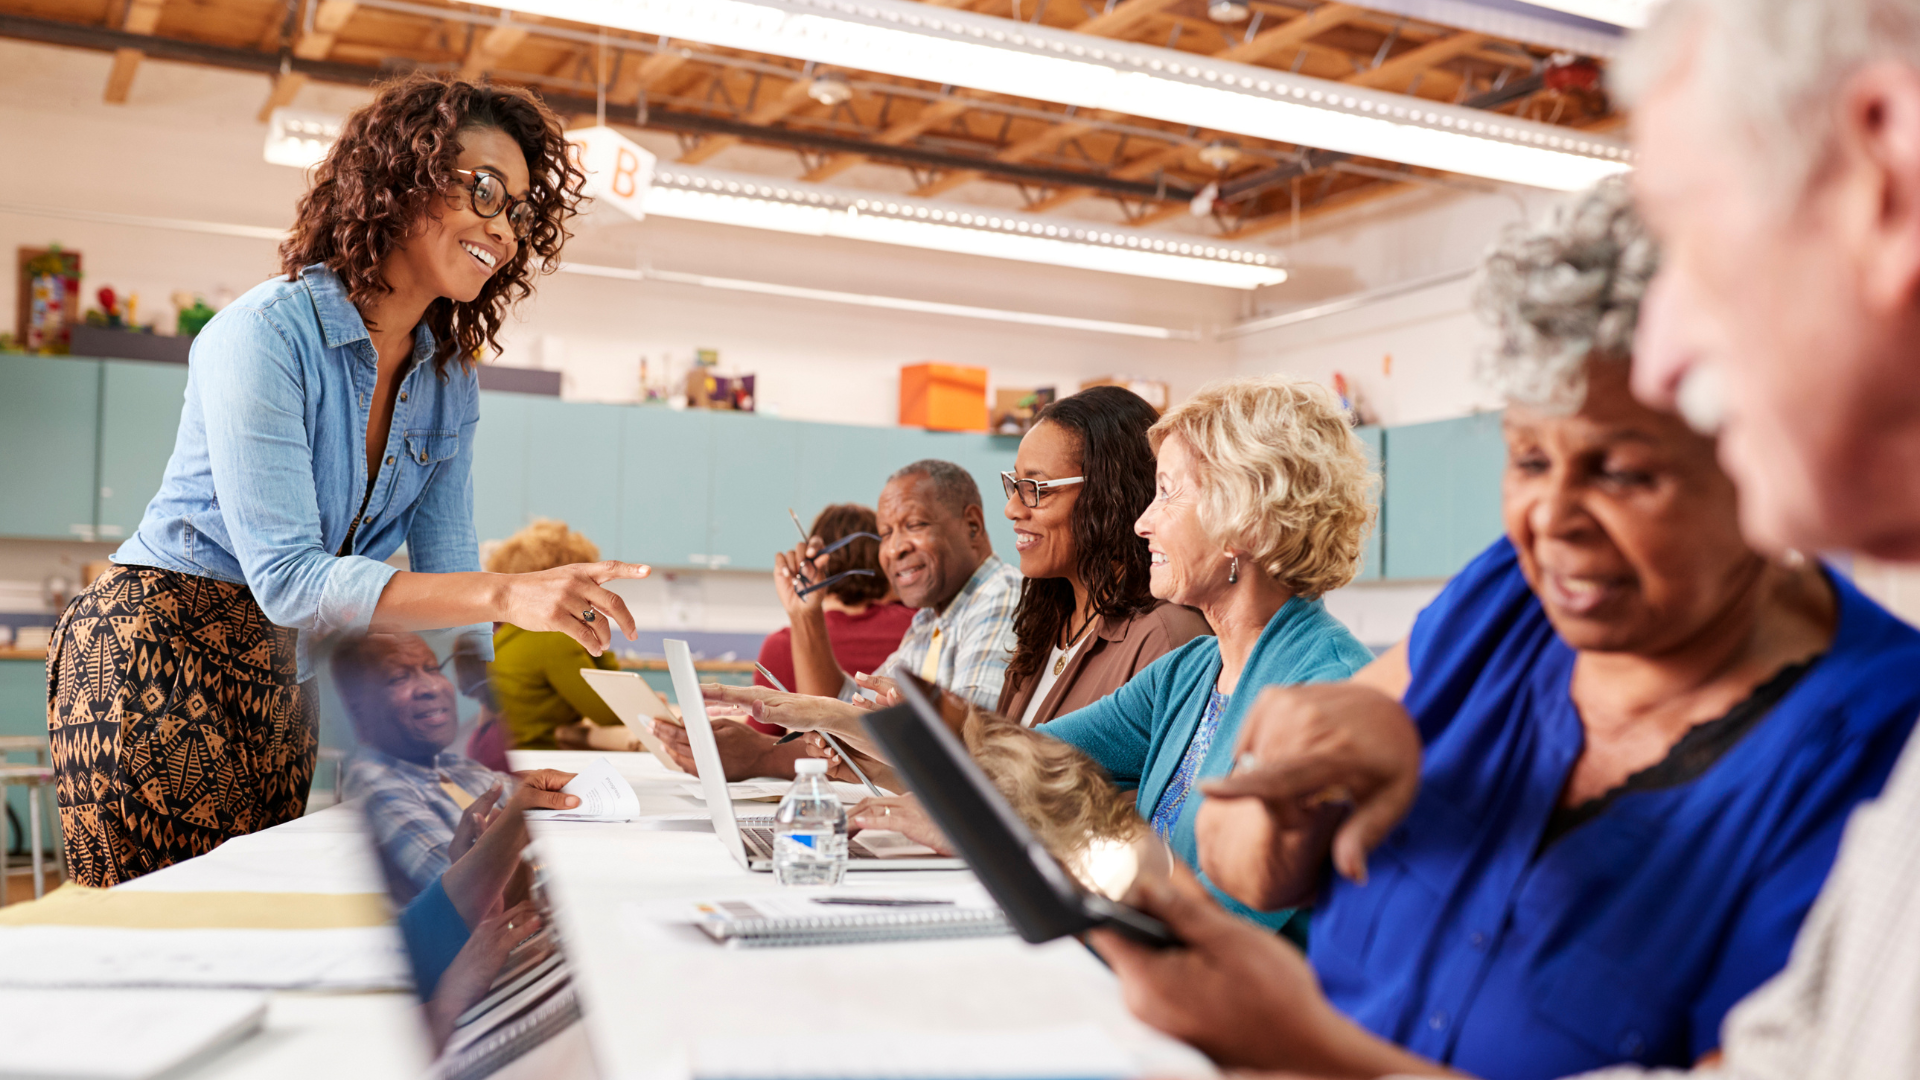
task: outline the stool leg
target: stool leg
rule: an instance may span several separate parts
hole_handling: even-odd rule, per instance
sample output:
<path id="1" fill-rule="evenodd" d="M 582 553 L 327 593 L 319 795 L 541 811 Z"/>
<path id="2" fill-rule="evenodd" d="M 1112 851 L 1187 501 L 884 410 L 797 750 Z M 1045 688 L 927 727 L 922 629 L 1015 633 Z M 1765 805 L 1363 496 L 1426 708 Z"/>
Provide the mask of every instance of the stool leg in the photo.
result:
<path id="1" fill-rule="evenodd" d="M 43 862 L 43 841 L 41 823 L 41 801 L 39 797 L 40 785 L 35 785 L 29 789 L 29 813 L 31 837 L 31 860 L 34 896 L 37 901 L 44 896 Z"/>

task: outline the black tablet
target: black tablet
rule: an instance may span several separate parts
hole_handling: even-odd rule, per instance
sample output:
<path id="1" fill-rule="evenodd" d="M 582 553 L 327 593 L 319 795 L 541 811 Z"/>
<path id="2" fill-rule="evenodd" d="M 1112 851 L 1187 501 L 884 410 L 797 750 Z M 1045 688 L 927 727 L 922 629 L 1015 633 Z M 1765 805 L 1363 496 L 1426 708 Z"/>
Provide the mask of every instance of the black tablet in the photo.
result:
<path id="1" fill-rule="evenodd" d="M 895 677 L 904 704 L 863 715 L 866 729 L 1025 940 L 1034 944 L 1106 927 L 1142 943 L 1161 946 L 1177 943 L 1167 926 L 1150 915 L 1086 890 L 1042 846 L 972 759 L 939 715 L 939 690 L 910 674 Z"/>

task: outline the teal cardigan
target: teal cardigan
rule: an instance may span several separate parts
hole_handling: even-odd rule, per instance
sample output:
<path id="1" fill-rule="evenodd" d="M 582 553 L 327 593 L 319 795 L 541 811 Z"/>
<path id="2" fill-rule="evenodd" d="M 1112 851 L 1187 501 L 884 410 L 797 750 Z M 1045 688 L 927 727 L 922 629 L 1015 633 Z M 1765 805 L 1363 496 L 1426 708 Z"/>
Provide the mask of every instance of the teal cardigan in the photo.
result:
<path id="1" fill-rule="evenodd" d="M 1150 820 L 1192 739 L 1222 668 L 1217 637 L 1199 637 L 1157 659 L 1107 698 L 1034 729 L 1069 743 L 1092 757 L 1119 786 L 1137 788 L 1136 806 L 1141 818 Z M 1291 598 L 1271 620 L 1252 649 L 1197 778 L 1206 779 L 1230 772 L 1239 725 L 1261 687 L 1344 680 L 1373 660 L 1372 653 L 1325 609 L 1324 602 Z M 1196 785 L 1187 798 L 1169 841 L 1174 851 L 1199 874 L 1194 822 L 1203 797 Z M 1241 904 L 1206 882 L 1227 908 L 1277 930 L 1292 918 L 1291 910 L 1262 914 Z"/>

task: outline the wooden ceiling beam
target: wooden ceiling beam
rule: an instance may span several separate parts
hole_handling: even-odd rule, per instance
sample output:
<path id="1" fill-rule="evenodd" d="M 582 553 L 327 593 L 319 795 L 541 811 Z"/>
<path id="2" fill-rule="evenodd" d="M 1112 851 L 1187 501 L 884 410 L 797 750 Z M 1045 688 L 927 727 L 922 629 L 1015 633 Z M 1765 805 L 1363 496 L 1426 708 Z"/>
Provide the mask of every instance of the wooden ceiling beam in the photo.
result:
<path id="1" fill-rule="evenodd" d="M 810 103 L 809 90 L 812 80 L 805 78 L 795 78 L 774 97 L 750 111 L 742 118 L 744 122 L 760 126 L 769 126 Z M 722 134 L 707 137 L 677 159 L 684 164 L 698 164 L 743 141 L 738 136 Z"/>
<path id="2" fill-rule="evenodd" d="M 622 64 L 619 74 L 608 90 L 608 100 L 614 104 L 628 105 L 637 103 L 642 94 L 652 89 L 688 63 L 691 57 L 676 47 L 654 53 L 640 61 L 630 55 L 627 62 Z"/>
<path id="3" fill-rule="evenodd" d="M 507 57 L 524 42 L 531 31 L 531 24 L 540 20 L 531 16 L 519 16 L 493 26 L 478 38 L 463 60 L 458 73 L 461 79 L 476 80 L 487 71 L 503 65 Z"/>
<path id="4" fill-rule="evenodd" d="M 1335 2 L 1322 5 L 1270 29 L 1257 33 L 1252 39 L 1218 54 L 1218 58 L 1235 62 L 1258 64 L 1283 52 L 1303 45 L 1313 37 L 1352 22 L 1366 14 L 1365 9 L 1342 3 Z"/>
<path id="5" fill-rule="evenodd" d="M 1462 32 L 1433 40 L 1386 60 L 1377 66 L 1355 74 L 1342 81 L 1350 84 L 1385 90 L 1402 90 L 1418 75 L 1476 49 L 1488 40 L 1487 35 L 1473 32 Z"/>
<path id="6" fill-rule="evenodd" d="M 1181 0 L 1123 0 L 1111 10 L 1084 20 L 1071 28 L 1077 32 L 1112 38 L 1118 38 L 1139 26 L 1152 16 L 1176 5 Z"/>
<path id="7" fill-rule="evenodd" d="M 357 0 L 317 0 L 318 5 L 313 11 L 313 33 L 302 33 L 292 49 L 295 56 L 310 60 L 325 60 L 331 51 L 338 35 L 358 7 Z"/>
<path id="8" fill-rule="evenodd" d="M 118 104 L 125 103 L 134 77 L 144 54 L 136 48 L 120 48 L 115 51 L 103 97 L 106 103 Z M 151 36 L 157 26 L 164 0 L 129 0 L 122 22 L 122 29 L 128 32 Z"/>
<path id="9" fill-rule="evenodd" d="M 992 155 L 995 161 L 1017 163 L 1054 150 L 1062 143 L 1094 129 L 1095 123 L 1085 120 L 1076 120 L 1056 124 L 1031 137 L 1009 145 Z M 984 172 L 968 169 L 950 172 L 914 190 L 912 194 L 918 197 L 932 197 L 984 177 Z"/>
<path id="10" fill-rule="evenodd" d="M 1131 180 L 1143 179 L 1184 158 L 1193 148 L 1185 144 L 1177 144 L 1147 153 L 1114 170 L 1111 175 L 1116 179 Z M 1100 193 L 1095 189 L 1086 187 L 1065 187 L 1027 207 L 1028 212 L 1045 213 L 1082 198 Z"/>
<path id="11" fill-rule="evenodd" d="M 301 72 L 289 71 L 275 76 L 268 96 L 257 114 L 257 120 L 263 123 L 269 120 L 273 111 L 277 108 L 291 105 L 299 93 L 309 82 L 309 76 Z"/>
<path id="12" fill-rule="evenodd" d="M 933 128 L 951 120 L 971 107 L 974 102 L 963 96 L 957 94 L 928 103 L 913 118 L 890 125 L 874 137 L 873 141 L 885 145 L 896 146 L 904 144 Z M 860 154 L 843 153 L 833 155 L 803 176 L 805 180 L 819 182 L 829 179 L 870 159 Z"/>

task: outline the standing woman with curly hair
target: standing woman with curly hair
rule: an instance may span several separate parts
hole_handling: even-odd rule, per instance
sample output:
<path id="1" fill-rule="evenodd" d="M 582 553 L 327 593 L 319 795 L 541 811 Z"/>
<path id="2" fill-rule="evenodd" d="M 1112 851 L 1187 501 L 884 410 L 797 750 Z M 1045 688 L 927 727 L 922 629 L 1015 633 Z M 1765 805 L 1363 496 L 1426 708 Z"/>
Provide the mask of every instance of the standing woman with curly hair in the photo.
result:
<path id="1" fill-rule="evenodd" d="M 417 74 L 388 84 L 352 117 L 315 175 L 280 254 L 283 272 L 225 308 L 195 340 L 177 441 L 160 490 L 110 568 L 69 605 L 55 630 L 48 661 L 49 724 L 70 870 L 82 885 L 107 887 L 205 852 L 225 841 L 301 815 L 317 754 L 308 637 L 458 627 L 461 686 L 480 692 L 494 621 L 569 633 L 596 655 L 609 645 L 609 618 L 631 633 L 631 615 L 603 581 L 645 575 L 646 568 L 605 561 L 516 576 L 479 573 L 470 474 L 479 407 L 474 361 L 495 339 L 507 307 L 532 293 L 531 275 L 552 270 L 581 196 L 582 173 L 568 160 L 561 122 L 527 92 Z M 404 544 L 411 569 L 401 572 L 384 561 Z"/>
<path id="2" fill-rule="evenodd" d="M 1001 475 L 1024 582 L 1014 621 L 1017 643 L 996 712 L 1031 727 L 1101 700 L 1162 655 L 1212 630 L 1198 611 L 1156 598 L 1151 591 L 1148 543 L 1133 527 L 1154 497 L 1155 459 L 1148 435 L 1159 415 L 1132 390 L 1106 386 L 1090 388 L 1046 406 L 1021 442 L 1013 471 Z"/>

